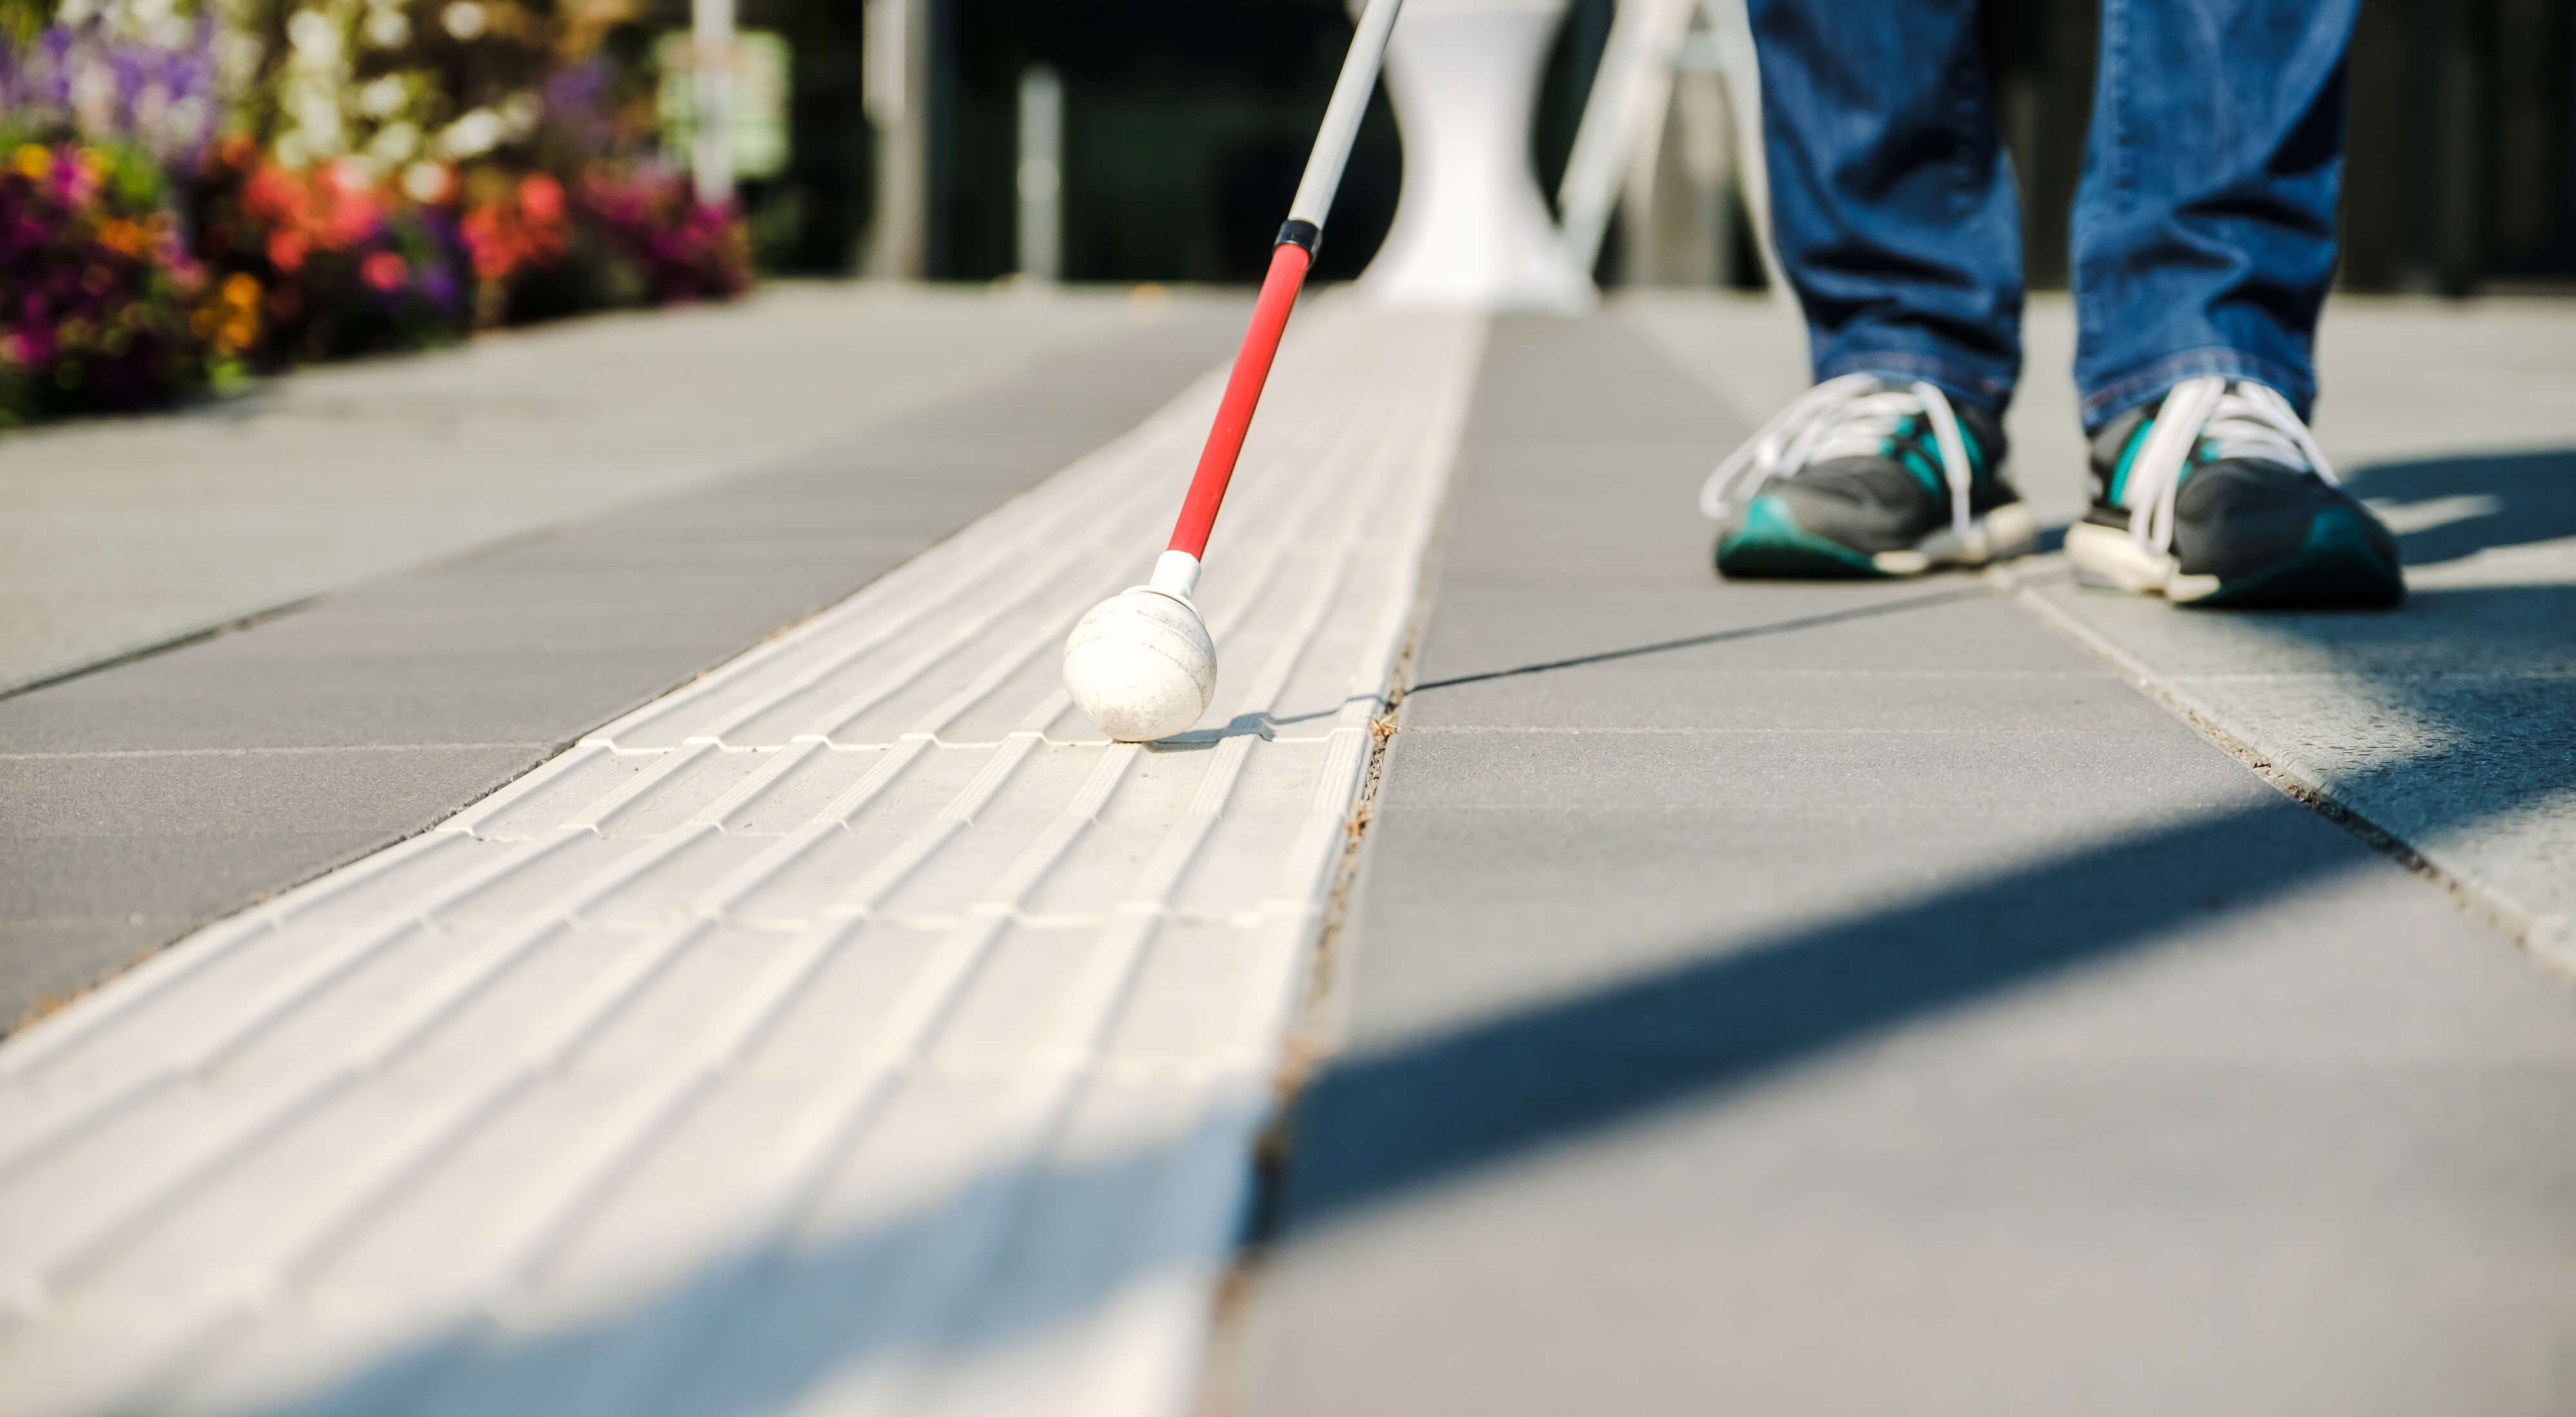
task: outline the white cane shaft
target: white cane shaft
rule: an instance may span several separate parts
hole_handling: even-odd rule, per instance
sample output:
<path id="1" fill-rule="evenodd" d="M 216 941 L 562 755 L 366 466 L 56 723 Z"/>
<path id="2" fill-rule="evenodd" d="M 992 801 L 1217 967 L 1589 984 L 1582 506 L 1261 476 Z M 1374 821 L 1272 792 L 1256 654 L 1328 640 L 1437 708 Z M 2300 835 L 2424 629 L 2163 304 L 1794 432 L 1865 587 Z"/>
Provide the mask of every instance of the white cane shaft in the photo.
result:
<path id="1" fill-rule="evenodd" d="M 1358 25 L 1287 218 L 1323 227 L 1354 141 L 1376 83 L 1388 39 L 1402 0 L 1369 0 Z"/>

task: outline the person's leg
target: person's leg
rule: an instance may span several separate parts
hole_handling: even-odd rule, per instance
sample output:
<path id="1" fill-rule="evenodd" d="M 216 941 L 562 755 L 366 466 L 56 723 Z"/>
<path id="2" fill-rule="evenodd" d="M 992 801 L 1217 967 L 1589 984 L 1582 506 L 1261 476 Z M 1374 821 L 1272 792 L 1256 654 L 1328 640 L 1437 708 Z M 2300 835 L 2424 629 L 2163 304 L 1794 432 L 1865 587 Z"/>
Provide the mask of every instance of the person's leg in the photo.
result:
<path id="1" fill-rule="evenodd" d="M 1978 0 L 1750 0 L 1749 14 L 1758 52 L 1772 228 L 1779 258 L 1808 318 L 1816 381 L 1859 371 L 1931 382 L 1950 396 L 1999 412 L 2009 400 L 2018 372 L 2023 298 L 2020 211 L 1994 114 L 1991 81 L 1980 51 Z"/>
<path id="2" fill-rule="evenodd" d="M 2346 97 L 2345 56 L 2358 0 L 2103 0 L 2101 59 L 2086 172 L 2076 202 L 2074 243 L 2079 340 L 2075 372 L 2093 452 L 2093 508 L 2066 534 L 2065 551 L 2078 576 L 2088 582 L 2207 605 L 2389 605 L 2404 596 L 2397 546 L 2383 525 L 2340 487 L 2304 423 L 2316 394 L 2311 345 L 2332 269 Z"/>
<path id="3" fill-rule="evenodd" d="M 2001 418 L 2019 370 L 2022 301 L 2019 212 L 1980 51 L 1977 0 L 1749 0 L 1761 72 L 1771 220 L 1777 251 L 1808 319 L 1816 385 L 1713 473 L 1701 505 L 1721 525 L 1714 561 L 1726 576 L 1875 576 L 1916 574 L 1939 564 L 1977 564 L 2028 549 L 2036 528 L 2000 471 L 2005 452 Z"/>
<path id="4" fill-rule="evenodd" d="M 2074 210 L 2073 253 L 2079 337 L 2075 372 L 2087 430 L 2094 430 L 2190 377 L 2212 375 L 2259 381 L 2284 395 L 2305 418 L 2315 394 L 2311 340 L 2332 273 L 2346 97 L 2345 55 L 2359 0 L 2102 0 L 2100 57 L 2086 166 Z"/>

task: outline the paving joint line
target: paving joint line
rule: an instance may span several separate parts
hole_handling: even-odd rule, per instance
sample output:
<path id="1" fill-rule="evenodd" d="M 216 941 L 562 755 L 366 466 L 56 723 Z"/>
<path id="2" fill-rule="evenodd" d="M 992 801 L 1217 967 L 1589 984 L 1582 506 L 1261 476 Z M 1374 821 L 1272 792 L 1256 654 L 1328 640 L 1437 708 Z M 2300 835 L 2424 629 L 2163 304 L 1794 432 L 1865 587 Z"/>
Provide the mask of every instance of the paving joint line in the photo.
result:
<path id="1" fill-rule="evenodd" d="M 2500 933 L 2563 984 L 2576 985 L 2576 949 L 2550 938 L 2541 919 L 2429 859 L 2400 833 L 2374 819 L 2365 808 L 2347 800 L 2335 786 L 2285 766 L 2239 731 L 2215 708 L 2182 691 L 2178 685 L 2191 677 L 2165 675 L 2039 593 L 2046 582 L 2029 575 L 2031 569 L 1998 564 L 1984 569 L 1982 578 L 2035 618 L 2112 668 L 2127 684 L 2243 764 L 2269 786 L 2338 827 L 2373 851 L 2436 887 L 2467 914 Z"/>
<path id="2" fill-rule="evenodd" d="M 0 752 L 0 761 L 67 761 L 72 760 L 212 757 L 244 757 L 311 754 L 357 754 L 500 749 L 549 749 L 557 746 L 544 740 L 485 741 L 326 745 L 288 745 L 176 748 L 82 750 L 51 752 Z"/>
<path id="3" fill-rule="evenodd" d="M 1242 1314 L 1267 1267 L 1278 1235 L 1287 1170 L 1294 1148 L 1294 1111 L 1298 1095 L 1332 1051 L 1319 1014 L 1337 994 L 1334 989 L 1357 879 L 1393 739 L 1402 729 L 1401 713 L 1417 652 L 1433 614 L 1440 577 L 1460 500 L 1463 440 L 1452 438 L 1447 449 L 1450 465 L 1439 478 L 1440 495 L 1425 514 L 1426 526 L 1415 561 L 1413 582 L 1404 592 L 1405 618 L 1399 643 L 1385 674 L 1383 695 L 1371 707 L 1367 757 L 1344 824 L 1344 839 L 1319 911 L 1292 1014 L 1275 1050 L 1265 1110 L 1254 1136 L 1250 1183 L 1232 1252 L 1217 1277 L 1199 1371 L 1193 1384 L 1192 1411 L 1211 1410 L 1240 1360 Z"/>
<path id="4" fill-rule="evenodd" d="M 0 686 L 0 702 L 235 633 L 311 608 L 330 596 L 330 591 L 297 598 L 209 625 L 167 636 L 85 663 Z"/>

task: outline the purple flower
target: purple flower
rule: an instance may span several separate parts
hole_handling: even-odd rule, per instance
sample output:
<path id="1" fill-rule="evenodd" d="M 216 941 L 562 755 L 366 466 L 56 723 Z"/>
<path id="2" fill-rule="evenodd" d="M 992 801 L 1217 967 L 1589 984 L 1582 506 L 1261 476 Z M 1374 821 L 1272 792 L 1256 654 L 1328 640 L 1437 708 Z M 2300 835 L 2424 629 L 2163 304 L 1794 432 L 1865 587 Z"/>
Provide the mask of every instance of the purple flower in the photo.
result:
<path id="1" fill-rule="evenodd" d="M 455 309 L 460 292 L 459 285 L 449 265 L 441 263 L 430 265 L 422 274 L 417 285 L 421 294 L 434 305 L 447 310 Z"/>
<path id="2" fill-rule="evenodd" d="M 144 147 L 166 164 L 195 166 L 213 136 L 221 111 L 216 54 L 217 28 L 211 15 L 200 16 L 185 46 L 172 48 L 117 37 L 102 20 L 49 27 L 22 53 L 0 44 L 0 106 L 23 120 L 67 125 L 89 140 L 124 140 Z"/>

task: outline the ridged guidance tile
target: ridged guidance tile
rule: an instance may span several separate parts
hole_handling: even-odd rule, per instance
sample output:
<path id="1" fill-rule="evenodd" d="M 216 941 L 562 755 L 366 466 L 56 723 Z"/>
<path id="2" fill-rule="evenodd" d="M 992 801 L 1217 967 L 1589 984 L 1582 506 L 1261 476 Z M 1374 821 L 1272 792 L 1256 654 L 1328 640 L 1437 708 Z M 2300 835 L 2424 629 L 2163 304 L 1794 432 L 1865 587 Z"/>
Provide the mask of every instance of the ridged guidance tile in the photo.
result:
<path id="1" fill-rule="evenodd" d="M 1146 572 L 1193 464 L 1222 370 L 1136 429 L 833 609 L 622 719 L 436 829 L 202 932 L 0 1048 L 0 1367 L 11 1413 L 1161 1413 L 1182 1411 L 1247 1177 L 1250 1143 L 1410 613 L 1422 550 L 1453 459 L 1485 333 L 1482 318 L 1322 301 L 1301 320 L 1279 362 L 1213 546 L 1201 599 L 1223 662 L 1214 705 L 1196 730 L 1148 748 L 1102 742 L 1060 691 L 1057 652 L 1074 616 Z"/>

